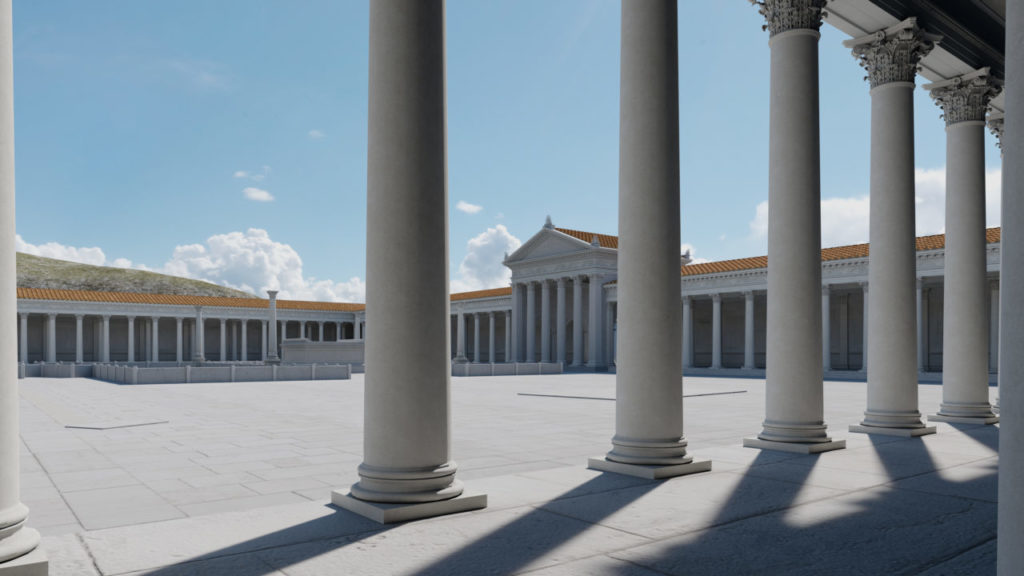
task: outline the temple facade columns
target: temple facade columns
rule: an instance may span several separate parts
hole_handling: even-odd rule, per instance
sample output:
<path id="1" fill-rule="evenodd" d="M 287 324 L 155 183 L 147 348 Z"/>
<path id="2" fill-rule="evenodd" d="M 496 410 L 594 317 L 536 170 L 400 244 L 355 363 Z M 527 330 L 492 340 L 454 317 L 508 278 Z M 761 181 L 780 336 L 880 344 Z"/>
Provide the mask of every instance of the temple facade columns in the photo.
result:
<path id="1" fill-rule="evenodd" d="M 510 318 L 506 325 L 509 336 L 506 340 L 507 353 L 506 354 L 506 361 L 511 362 L 516 362 L 520 360 L 521 335 L 522 331 L 519 324 L 522 316 L 522 289 L 520 283 L 512 283 L 512 298 Z"/>
<path id="2" fill-rule="evenodd" d="M 722 317 L 721 294 L 716 293 L 711 295 L 712 303 L 712 350 L 711 369 L 720 369 L 722 366 Z"/>
<path id="3" fill-rule="evenodd" d="M 367 204 L 366 317 L 373 329 L 367 334 L 365 351 L 366 381 L 364 400 L 364 459 L 358 470 L 360 480 L 347 491 L 332 494 L 332 503 L 382 522 L 402 521 L 486 507 L 486 495 L 463 495 L 462 483 L 455 478 L 457 466 L 451 457 L 449 296 L 448 287 L 448 211 L 446 138 L 444 0 L 379 0 L 370 4 L 369 106 Z M 394 350 L 401 350 L 406 361 L 394 362 Z M 423 328 L 432 332 L 425 338 Z"/>
<path id="4" fill-rule="evenodd" d="M 556 352 L 555 361 L 563 364 L 567 361 L 566 348 L 566 281 L 565 277 L 559 277 L 556 282 Z"/>
<path id="5" fill-rule="evenodd" d="M 546 363 L 551 361 L 551 321 L 550 298 L 550 282 L 544 279 L 541 283 L 541 353 L 540 361 Z"/>
<path id="6" fill-rule="evenodd" d="M 943 313 L 943 400 L 938 413 L 931 420 L 986 424 L 998 422 L 999 418 L 992 411 L 988 395 L 989 333 L 988 287 L 986 275 L 985 188 L 985 116 L 989 102 L 998 92 L 998 84 L 988 73 L 988 68 L 964 76 L 926 86 L 943 111 L 947 134 L 945 263 Z"/>
<path id="7" fill-rule="evenodd" d="M 529 282 L 525 284 L 526 294 L 526 314 L 525 331 L 526 341 L 524 362 L 537 362 L 536 355 L 535 345 L 536 335 L 536 309 L 535 300 L 536 288 L 534 282 Z"/>
<path id="8" fill-rule="evenodd" d="M 743 440 L 746 446 L 808 453 L 845 447 L 845 441 L 831 441 L 824 421 L 822 357 L 820 199 L 820 143 L 819 126 L 818 45 L 824 0 L 767 0 L 759 6 L 770 35 L 770 94 L 769 183 L 768 268 L 766 413 L 763 430 L 757 437 Z"/>
<path id="9" fill-rule="evenodd" d="M 572 366 L 582 366 L 584 353 L 583 336 L 583 293 L 582 276 L 577 275 L 573 277 L 573 355 Z"/>

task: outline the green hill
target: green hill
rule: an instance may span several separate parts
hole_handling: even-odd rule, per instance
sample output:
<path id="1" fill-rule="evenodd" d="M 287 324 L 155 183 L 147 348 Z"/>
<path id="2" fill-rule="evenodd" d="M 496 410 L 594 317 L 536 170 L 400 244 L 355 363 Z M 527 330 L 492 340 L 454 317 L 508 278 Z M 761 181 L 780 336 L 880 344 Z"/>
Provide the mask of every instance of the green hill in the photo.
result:
<path id="1" fill-rule="evenodd" d="M 17 286 L 28 288 L 147 293 L 246 298 L 253 298 L 252 294 L 202 281 L 171 276 L 147 271 L 89 265 L 19 253 L 17 255 Z"/>

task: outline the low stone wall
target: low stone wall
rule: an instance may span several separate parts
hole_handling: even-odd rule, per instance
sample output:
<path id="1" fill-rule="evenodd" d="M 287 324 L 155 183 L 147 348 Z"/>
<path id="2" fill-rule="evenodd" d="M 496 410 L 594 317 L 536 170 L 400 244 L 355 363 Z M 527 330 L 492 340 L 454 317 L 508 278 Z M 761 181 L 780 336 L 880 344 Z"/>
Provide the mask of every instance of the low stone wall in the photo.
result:
<path id="1" fill-rule="evenodd" d="M 305 339 L 286 339 L 281 342 L 281 360 L 286 363 L 347 364 L 363 364 L 365 342 L 361 340 L 324 341 L 312 341 Z"/>
<path id="2" fill-rule="evenodd" d="M 463 363 L 452 365 L 452 376 L 462 377 L 479 376 L 533 375 L 552 374 L 562 374 L 564 368 L 562 363 L 495 363 L 491 364 L 483 363 Z"/>
<path id="3" fill-rule="evenodd" d="M 342 380 L 351 378 L 351 366 L 344 364 L 247 365 L 243 364 L 205 365 L 199 366 L 185 365 L 173 367 L 156 367 L 136 365 L 96 364 L 93 368 L 93 378 L 119 384 L 156 384 L 277 381 Z"/>

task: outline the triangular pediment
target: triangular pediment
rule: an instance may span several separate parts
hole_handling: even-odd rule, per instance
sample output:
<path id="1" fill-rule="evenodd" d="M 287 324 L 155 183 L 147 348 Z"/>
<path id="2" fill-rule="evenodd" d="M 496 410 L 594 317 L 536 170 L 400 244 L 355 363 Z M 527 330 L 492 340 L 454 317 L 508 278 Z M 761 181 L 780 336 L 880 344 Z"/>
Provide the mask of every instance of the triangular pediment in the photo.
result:
<path id="1" fill-rule="evenodd" d="M 584 252 L 594 249 L 595 247 L 583 241 L 558 231 L 552 228 L 543 228 L 506 259 L 507 264 Z"/>

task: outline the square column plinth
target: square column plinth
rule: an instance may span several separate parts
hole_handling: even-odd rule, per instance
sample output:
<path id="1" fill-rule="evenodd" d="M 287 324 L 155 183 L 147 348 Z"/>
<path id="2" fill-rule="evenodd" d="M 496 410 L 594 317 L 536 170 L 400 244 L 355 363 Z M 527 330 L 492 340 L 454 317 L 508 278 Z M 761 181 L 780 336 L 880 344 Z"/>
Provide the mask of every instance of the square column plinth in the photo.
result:
<path id="1" fill-rule="evenodd" d="M 928 415 L 928 422 L 941 422 L 967 424 L 987 425 L 999 423 L 1000 419 L 998 415 L 979 417 L 961 417 L 947 416 L 938 414 Z"/>
<path id="2" fill-rule="evenodd" d="M 700 460 L 696 459 L 687 464 L 669 465 L 660 466 L 656 465 L 642 465 L 622 463 L 609 460 L 604 456 L 588 458 L 588 468 L 605 472 L 609 472 L 655 480 L 711 471 L 711 460 L 705 459 Z"/>
<path id="3" fill-rule="evenodd" d="M 48 559 L 45 553 L 42 549 L 38 548 L 27 554 L 9 561 L 0 564 L 0 576 L 48 576 Z"/>
<path id="4" fill-rule="evenodd" d="M 481 509 L 487 507 L 487 496 L 483 494 L 464 494 L 451 499 L 430 502 L 414 503 L 384 503 L 361 500 L 351 495 L 349 489 L 333 491 L 331 496 L 332 504 L 382 524 L 386 524 L 402 522 Z"/>
<path id="5" fill-rule="evenodd" d="M 770 441 L 756 438 L 745 438 L 743 441 L 743 446 L 753 448 L 789 452 L 800 454 L 813 454 L 846 448 L 846 444 L 845 440 L 838 440 L 825 442 L 811 443 L 786 442 Z"/>
<path id="6" fill-rule="evenodd" d="M 851 425 L 848 432 L 857 433 L 874 434 L 901 437 L 917 437 L 936 433 L 938 427 L 932 426 L 927 426 L 915 428 L 897 428 L 855 425 Z"/>

